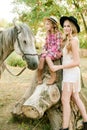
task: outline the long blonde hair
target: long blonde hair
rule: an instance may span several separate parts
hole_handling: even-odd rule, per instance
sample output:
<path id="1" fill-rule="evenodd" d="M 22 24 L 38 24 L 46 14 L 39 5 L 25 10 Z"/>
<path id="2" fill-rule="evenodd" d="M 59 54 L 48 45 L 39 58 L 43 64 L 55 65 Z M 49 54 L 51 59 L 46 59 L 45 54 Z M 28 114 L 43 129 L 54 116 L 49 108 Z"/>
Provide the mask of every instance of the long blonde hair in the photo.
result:
<path id="1" fill-rule="evenodd" d="M 72 37 L 71 36 L 68 40 L 67 35 L 64 35 L 63 38 L 63 42 L 64 44 L 67 40 L 68 44 L 67 42 L 67 48 L 66 46 L 68 53 L 71 52 L 72 52 L 72 48 L 71 41 Z M 75 25 L 71 22 L 69 20 L 72 30 L 72 36 L 76 36 L 77 34 L 77 29 Z"/>

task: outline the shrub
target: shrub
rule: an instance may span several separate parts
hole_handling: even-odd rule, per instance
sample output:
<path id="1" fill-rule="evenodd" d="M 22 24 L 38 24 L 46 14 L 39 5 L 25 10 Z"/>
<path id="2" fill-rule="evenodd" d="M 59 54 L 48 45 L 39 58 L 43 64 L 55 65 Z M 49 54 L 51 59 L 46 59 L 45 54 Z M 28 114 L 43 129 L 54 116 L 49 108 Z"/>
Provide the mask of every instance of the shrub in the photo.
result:
<path id="1" fill-rule="evenodd" d="M 80 48 L 82 48 L 87 49 L 87 41 L 83 39 L 80 39 Z"/>
<path id="2" fill-rule="evenodd" d="M 11 66 L 15 66 L 16 67 L 17 66 L 22 67 L 26 66 L 26 62 L 22 60 L 21 56 L 17 55 L 14 51 L 7 59 L 7 64 Z"/>
<path id="3" fill-rule="evenodd" d="M 87 49 L 87 35 L 86 37 L 85 33 L 81 33 L 83 34 L 80 34 L 79 38 L 80 42 L 80 48 L 82 48 Z"/>

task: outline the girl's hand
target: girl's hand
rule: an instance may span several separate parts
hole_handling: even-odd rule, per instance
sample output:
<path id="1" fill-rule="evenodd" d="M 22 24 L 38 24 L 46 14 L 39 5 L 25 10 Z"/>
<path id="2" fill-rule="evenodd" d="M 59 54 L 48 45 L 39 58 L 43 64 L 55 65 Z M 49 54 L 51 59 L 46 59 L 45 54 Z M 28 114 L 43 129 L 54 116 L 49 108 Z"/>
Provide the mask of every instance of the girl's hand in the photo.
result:
<path id="1" fill-rule="evenodd" d="M 44 50 L 41 52 L 46 54 L 47 52 L 48 51 Z"/>
<path id="2" fill-rule="evenodd" d="M 53 65 L 51 69 L 54 73 L 56 71 L 62 69 L 62 66 L 60 65 Z"/>

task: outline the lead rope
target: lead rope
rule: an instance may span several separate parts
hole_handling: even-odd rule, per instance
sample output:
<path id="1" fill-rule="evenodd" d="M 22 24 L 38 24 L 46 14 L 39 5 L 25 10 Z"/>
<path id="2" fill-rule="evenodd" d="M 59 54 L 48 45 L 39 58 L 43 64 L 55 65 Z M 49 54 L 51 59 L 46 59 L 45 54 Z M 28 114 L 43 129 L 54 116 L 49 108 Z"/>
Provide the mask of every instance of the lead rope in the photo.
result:
<path id="1" fill-rule="evenodd" d="M 28 67 L 24 67 L 19 73 L 15 74 L 14 74 L 10 71 L 6 65 L 5 63 L 4 65 L 5 69 L 13 76 L 19 76 L 22 72 L 23 74 L 24 70 Z"/>

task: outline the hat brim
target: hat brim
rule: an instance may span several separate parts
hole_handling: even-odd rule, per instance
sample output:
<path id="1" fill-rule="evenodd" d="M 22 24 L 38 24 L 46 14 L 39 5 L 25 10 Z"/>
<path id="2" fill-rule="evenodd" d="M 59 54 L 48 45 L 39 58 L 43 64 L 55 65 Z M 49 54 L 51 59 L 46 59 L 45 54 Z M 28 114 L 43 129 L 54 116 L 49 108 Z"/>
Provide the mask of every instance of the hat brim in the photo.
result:
<path id="1" fill-rule="evenodd" d="M 51 17 L 47 19 L 49 19 L 49 20 L 56 24 L 57 24 L 57 21 Z"/>
<path id="2" fill-rule="evenodd" d="M 57 24 L 57 21 L 51 17 L 48 17 L 44 19 L 44 21 L 49 20 L 54 23 Z"/>
<path id="3" fill-rule="evenodd" d="M 64 16 L 60 18 L 60 26 L 61 24 L 62 28 L 65 20 L 69 20 L 71 22 L 76 26 L 78 34 L 80 32 L 80 28 L 77 22 L 76 22 L 70 17 Z"/>

